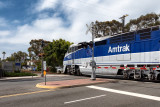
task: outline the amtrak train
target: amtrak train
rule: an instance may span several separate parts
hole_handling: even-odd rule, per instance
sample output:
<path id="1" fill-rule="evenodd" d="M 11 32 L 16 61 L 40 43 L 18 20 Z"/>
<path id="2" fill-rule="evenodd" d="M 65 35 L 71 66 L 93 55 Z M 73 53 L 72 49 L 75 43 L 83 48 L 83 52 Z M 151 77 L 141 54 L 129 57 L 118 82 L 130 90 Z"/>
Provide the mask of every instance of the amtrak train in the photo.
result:
<path id="1" fill-rule="evenodd" d="M 156 80 L 160 80 L 160 26 L 153 26 L 155 27 L 147 28 L 131 32 L 124 33 L 105 37 L 95 38 L 93 44 L 91 41 L 87 42 L 83 42 L 76 44 L 71 45 L 65 55 L 63 63 L 63 73 L 66 73 L 75 75 L 79 75 L 83 74 L 87 75 L 91 75 L 92 71 L 91 61 L 92 59 L 92 46 L 94 49 L 94 57 L 96 64 L 96 72 L 95 70 L 96 75 L 121 75 L 125 78 L 132 79 L 141 79 Z"/>

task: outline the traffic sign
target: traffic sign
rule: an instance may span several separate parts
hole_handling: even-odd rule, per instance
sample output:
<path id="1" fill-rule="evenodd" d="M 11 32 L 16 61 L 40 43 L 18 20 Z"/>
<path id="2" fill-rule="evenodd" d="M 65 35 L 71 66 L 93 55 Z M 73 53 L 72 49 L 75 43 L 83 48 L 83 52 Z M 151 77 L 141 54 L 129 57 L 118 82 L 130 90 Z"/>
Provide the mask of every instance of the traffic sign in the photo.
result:
<path id="1" fill-rule="evenodd" d="M 91 32 L 92 34 L 92 28 L 94 24 L 93 21 L 90 25 L 86 24 L 87 28 L 86 34 L 88 34 L 88 32 Z"/>
<path id="2" fill-rule="evenodd" d="M 43 70 L 46 70 L 46 61 L 43 61 Z"/>
<path id="3" fill-rule="evenodd" d="M 46 75 L 46 71 L 44 69 L 43 75 L 44 73 L 44 77 Z"/>

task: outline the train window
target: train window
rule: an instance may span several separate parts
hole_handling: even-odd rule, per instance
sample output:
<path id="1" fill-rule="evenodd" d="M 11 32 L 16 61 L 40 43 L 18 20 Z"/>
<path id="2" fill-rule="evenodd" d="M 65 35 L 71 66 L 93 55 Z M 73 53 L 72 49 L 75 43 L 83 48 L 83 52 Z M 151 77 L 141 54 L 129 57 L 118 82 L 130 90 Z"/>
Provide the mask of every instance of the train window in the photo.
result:
<path id="1" fill-rule="evenodd" d="M 83 46 L 81 45 L 79 45 L 78 48 L 79 49 L 83 48 Z"/>
<path id="2" fill-rule="evenodd" d="M 75 47 L 72 47 L 71 52 L 74 52 L 75 51 Z"/>
<path id="3" fill-rule="evenodd" d="M 82 48 L 86 49 L 88 45 L 87 42 L 83 42 L 82 47 Z"/>
<path id="4" fill-rule="evenodd" d="M 152 31 L 154 31 L 159 30 L 159 26 L 155 27 L 152 27 Z"/>
<path id="5" fill-rule="evenodd" d="M 102 41 L 95 42 L 95 46 L 104 45 L 106 45 L 107 41 L 106 40 L 102 40 Z"/>
<path id="6" fill-rule="evenodd" d="M 140 34 L 140 38 L 141 40 L 146 39 L 150 39 L 151 37 L 151 32 L 148 32 Z"/>
<path id="7" fill-rule="evenodd" d="M 69 54 L 71 52 L 71 48 L 69 48 L 68 51 Z"/>
<path id="8" fill-rule="evenodd" d="M 111 44 L 116 43 L 120 43 L 121 41 L 121 35 L 113 37 L 110 39 L 110 42 Z"/>
<path id="9" fill-rule="evenodd" d="M 87 42 L 82 42 L 78 44 L 82 45 L 77 49 L 81 48 L 85 48 L 86 49 L 88 45 L 87 46 Z"/>
<path id="10" fill-rule="evenodd" d="M 76 46 L 75 49 L 76 52 L 78 50 L 78 46 Z"/>
<path id="11" fill-rule="evenodd" d="M 122 37 L 122 42 L 133 41 L 135 40 L 135 37 L 134 32 L 130 32 L 132 33 L 123 34 Z"/>

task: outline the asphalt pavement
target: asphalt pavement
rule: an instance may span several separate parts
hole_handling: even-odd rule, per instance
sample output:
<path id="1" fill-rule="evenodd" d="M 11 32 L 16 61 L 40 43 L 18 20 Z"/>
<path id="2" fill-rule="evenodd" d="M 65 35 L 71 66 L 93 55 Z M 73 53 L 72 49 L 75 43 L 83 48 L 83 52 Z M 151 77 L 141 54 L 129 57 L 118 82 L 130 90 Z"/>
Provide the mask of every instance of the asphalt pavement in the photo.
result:
<path id="1" fill-rule="evenodd" d="M 151 82 L 146 82 L 129 80 L 125 80 L 113 78 L 114 82 L 108 82 L 99 84 L 75 87 L 69 88 L 65 88 L 56 90 L 52 89 L 41 89 L 34 86 L 38 83 L 44 82 L 44 78 L 38 78 L 34 78 L 16 79 L 4 80 L 0 80 L 0 103 L 1 107 L 29 107 L 27 106 L 34 107 L 64 107 L 62 106 L 69 107 L 122 107 L 159 107 L 160 103 L 160 87 L 159 83 Z M 90 79 L 90 77 L 80 76 L 66 76 L 68 75 L 54 76 L 51 75 L 47 77 L 47 81 L 58 81 L 67 80 L 86 79 Z"/>

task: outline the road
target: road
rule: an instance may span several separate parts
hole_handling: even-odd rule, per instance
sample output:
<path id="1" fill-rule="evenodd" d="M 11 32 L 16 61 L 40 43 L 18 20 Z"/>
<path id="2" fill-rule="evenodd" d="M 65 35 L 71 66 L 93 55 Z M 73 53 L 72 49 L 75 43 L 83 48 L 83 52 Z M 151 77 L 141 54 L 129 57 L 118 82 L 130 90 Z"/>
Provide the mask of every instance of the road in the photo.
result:
<path id="1" fill-rule="evenodd" d="M 141 106 L 150 107 L 159 107 L 160 103 L 160 87 L 159 83 L 135 81 L 118 79 L 114 82 L 100 84 L 76 87 L 72 88 L 68 88 L 55 90 L 43 89 L 36 88 L 35 85 L 40 82 L 42 82 L 45 80 L 42 78 L 30 78 L 28 79 L 21 79 L 0 81 L 0 106 L 3 107 L 57 107 L 116 107 L 114 106 L 123 107 L 143 107 Z M 49 76 L 47 80 L 49 81 L 66 80 L 70 79 L 89 78 L 89 77 L 67 76 Z"/>

